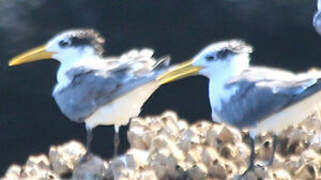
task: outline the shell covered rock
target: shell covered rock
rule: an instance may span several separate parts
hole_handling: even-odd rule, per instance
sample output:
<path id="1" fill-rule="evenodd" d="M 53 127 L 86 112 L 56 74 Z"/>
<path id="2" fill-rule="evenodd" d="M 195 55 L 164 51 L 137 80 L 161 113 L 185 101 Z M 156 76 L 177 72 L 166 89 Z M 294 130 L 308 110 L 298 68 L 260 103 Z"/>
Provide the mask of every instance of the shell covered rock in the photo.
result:
<path id="1" fill-rule="evenodd" d="M 21 166 L 15 165 L 10 166 L 2 179 L 6 180 L 25 179 L 80 179 L 97 180 L 101 179 L 132 180 L 181 179 L 239 179 L 241 174 L 246 170 L 250 154 L 249 143 L 249 136 L 247 132 L 242 132 L 234 128 L 221 124 L 217 124 L 210 121 L 200 121 L 190 126 L 185 120 L 179 119 L 175 112 L 166 112 L 159 116 L 152 116 L 144 118 L 136 118 L 132 120 L 127 134 L 130 147 L 127 152 L 113 159 L 105 160 L 100 157 L 93 155 L 85 161 L 78 162 L 85 153 L 85 149 L 82 144 L 72 141 L 65 144 L 51 147 L 48 155 L 30 156 L 25 165 Z M 276 179 L 280 180 L 301 179 L 321 179 L 320 171 L 321 167 L 321 136 L 319 124 L 320 118 L 317 113 L 302 122 L 298 127 L 291 127 L 279 134 L 279 142 L 274 161 L 273 166 L 266 166 L 272 152 L 272 134 L 266 133 L 256 138 L 256 154 L 255 169 L 244 176 L 243 179 Z M 65 174 L 71 174 L 68 178 Z"/>

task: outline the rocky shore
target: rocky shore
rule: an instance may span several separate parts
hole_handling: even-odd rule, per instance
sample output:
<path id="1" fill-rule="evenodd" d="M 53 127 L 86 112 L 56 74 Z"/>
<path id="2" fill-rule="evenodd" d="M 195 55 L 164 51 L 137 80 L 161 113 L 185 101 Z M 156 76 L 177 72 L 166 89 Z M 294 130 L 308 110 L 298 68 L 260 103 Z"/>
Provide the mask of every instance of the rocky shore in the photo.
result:
<path id="1" fill-rule="evenodd" d="M 189 125 L 186 121 L 181 119 L 173 112 L 166 112 L 162 115 L 143 118 L 137 118 L 132 120 L 127 134 L 130 148 L 125 154 L 113 159 L 106 160 L 94 155 L 79 163 L 80 158 L 86 153 L 83 145 L 75 141 L 71 141 L 64 144 L 51 146 L 49 154 L 31 155 L 23 166 L 11 165 L 1 180 L 16 180 L 20 179 L 27 180 L 35 179 L 44 180 L 69 179 L 104 180 L 114 179 L 119 180 L 132 180 L 179 179 L 183 180 L 188 179 L 198 180 L 207 179 L 238 179 L 241 173 L 246 169 L 250 153 L 248 133 L 220 124 L 216 124 L 209 121 L 202 121 Z M 321 125 L 319 112 L 316 112 L 295 128 L 291 127 L 281 133 L 279 137 L 279 142 L 273 166 L 269 167 L 265 165 L 270 157 L 272 149 L 272 136 L 268 133 L 256 138 L 256 167 L 254 172 L 248 173 L 244 179 L 275 179 L 279 180 L 302 179 L 321 179 Z"/>

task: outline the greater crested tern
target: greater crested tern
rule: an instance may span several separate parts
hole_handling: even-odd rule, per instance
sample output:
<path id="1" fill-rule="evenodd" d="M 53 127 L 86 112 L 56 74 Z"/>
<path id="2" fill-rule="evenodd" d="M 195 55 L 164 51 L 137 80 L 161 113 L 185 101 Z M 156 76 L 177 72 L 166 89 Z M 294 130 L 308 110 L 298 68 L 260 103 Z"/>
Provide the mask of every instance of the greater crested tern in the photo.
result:
<path id="1" fill-rule="evenodd" d="M 313 107 L 321 102 L 321 84 L 320 73 L 315 72 L 295 74 L 291 72 L 274 68 L 254 66 L 249 67 L 250 57 L 253 48 L 240 40 L 231 40 L 215 43 L 210 45 L 198 53 L 193 59 L 173 67 L 172 69 L 158 77 L 162 83 L 166 83 L 180 79 L 189 76 L 199 74 L 205 76 L 209 79 L 209 97 L 212 113 L 212 120 L 218 122 L 222 122 L 240 129 L 249 129 L 251 153 L 248 168 L 242 176 L 254 167 L 255 152 L 254 147 L 255 146 L 254 139 L 256 135 L 266 131 L 274 132 L 273 143 L 273 149 L 271 157 L 269 161 L 270 166 L 273 162 L 277 142 L 276 135 L 288 126 L 296 124 L 303 120 L 308 115 L 313 112 Z"/>
<path id="2" fill-rule="evenodd" d="M 54 59 L 60 61 L 60 66 L 57 72 L 57 82 L 52 94 L 62 113 L 74 122 L 85 123 L 87 132 L 87 140 L 86 144 L 87 150 L 87 156 L 90 152 L 90 145 L 93 138 L 92 129 L 99 125 L 114 125 L 115 129 L 114 140 L 114 156 L 117 155 L 119 141 L 119 127 L 128 123 L 130 118 L 138 116 L 142 106 L 152 93 L 160 86 L 160 82 L 156 80 L 157 76 L 169 66 L 169 57 L 165 57 L 158 60 L 152 58 L 154 52 L 150 49 L 136 50 L 132 50 L 118 57 L 110 57 L 106 58 L 102 57 L 104 39 L 98 33 L 93 30 L 87 29 L 65 31 L 55 36 L 44 45 L 33 49 L 15 57 L 9 63 L 10 66 L 18 65 L 24 63 L 40 60 L 49 59 Z"/>

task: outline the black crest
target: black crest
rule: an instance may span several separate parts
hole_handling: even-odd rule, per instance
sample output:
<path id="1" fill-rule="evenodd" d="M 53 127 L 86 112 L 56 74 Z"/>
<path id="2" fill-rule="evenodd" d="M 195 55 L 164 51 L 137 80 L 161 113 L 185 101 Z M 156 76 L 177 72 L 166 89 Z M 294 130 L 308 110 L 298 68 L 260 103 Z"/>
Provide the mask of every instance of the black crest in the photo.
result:
<path id="1" fill-rule="evenodd" d="M 103 53 L 103 45 L 105 41 L 103 37 L 97 32 L 92 29 L 80 29 L 78 30 L 73 30 L 67 31 L 68 34 L 69 44 L 65 44 L 67 43 L 63 41 L 59 42 L 60 46 L 67 46 L 67 45 L 76 47 L 87 46 L 92 46 L 97 54 L 100 55 Z"/>
<path id="2" fill-rule="evenodd" d="M 234 52 L 228 48 L 223 48 L 223 49 L 217 52 L 217 58 L 222 59 L 223 59 L 232 54 L 235 54 L 235 52 Z"/>

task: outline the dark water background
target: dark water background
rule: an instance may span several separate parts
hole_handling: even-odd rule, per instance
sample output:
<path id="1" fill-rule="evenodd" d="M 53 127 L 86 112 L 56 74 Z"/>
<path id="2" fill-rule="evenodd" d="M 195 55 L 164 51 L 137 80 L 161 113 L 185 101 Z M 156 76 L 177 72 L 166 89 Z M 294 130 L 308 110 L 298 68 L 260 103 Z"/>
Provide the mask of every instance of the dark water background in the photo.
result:
<path id="1" fill-rule="evenodd" d="M 209 43 L 224 39 L 235 38 L 243 39 L 254 46 L 255 50 L 252 56 L 252 64 L 273 66 L 285 68 L 295 71 L 302 71 L 314 66 L 321 67 L 321 39 L 314 30 L 312 24 L 312 18 L 316 8 L 316 2 L 311 0 L 153 0 L 68 0 L 62 1 L 40 0 L 0 0 L 0 140 L 0 176 L 4 173 L 10 163 L 23 163 L 29 155 L 43 153 L 48 151 L 49 145 L 62 143 L 72 139 L 85 141 L 85 132 L 83 124 L 72 123 L 60 113 L 51 95 L 52 89 L 55 83 L 57 63 L 53 61 L 44 61 L 11 68 L 7 68 L 7 63 L 10 58 L 25 50 L 44 43 L 55 34 L 63 30 L 82 27 L 93 28 L 99 31 L 107 40 L 105 47 L 108 54 L 117 55 L 132 48 L 150 47 L 155 49 L 157 56 L 171 54 L 173 64 L 191 57 Z M 161 87 L 149 100 L 145 105 L 141 114 L 143 116 L 161 113 L 166 110 L 170 109 L 178 112 L 179 116 L 193 122 L 203 119 L 210 119 L 210 111 L 207 96 L 207 79 L 200 77 L 194 77 Z M 93 151 L 105 158 L 112 157 L 112 147 L 113 127 L 99 127 L 94 130 L 95 138 L 93 144 Z M 121 149 L 123 153 L 129 145 L 125 142 L 126 128 L 121 128 L 122 139 Z"/>

